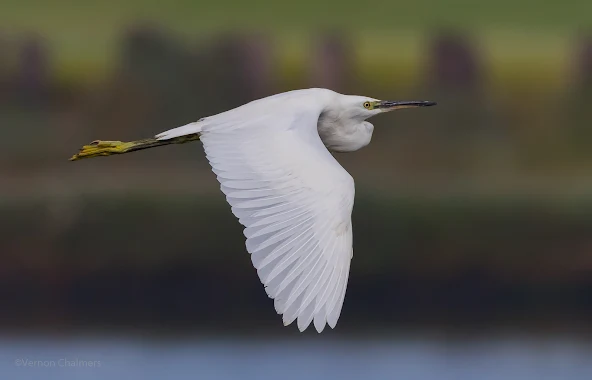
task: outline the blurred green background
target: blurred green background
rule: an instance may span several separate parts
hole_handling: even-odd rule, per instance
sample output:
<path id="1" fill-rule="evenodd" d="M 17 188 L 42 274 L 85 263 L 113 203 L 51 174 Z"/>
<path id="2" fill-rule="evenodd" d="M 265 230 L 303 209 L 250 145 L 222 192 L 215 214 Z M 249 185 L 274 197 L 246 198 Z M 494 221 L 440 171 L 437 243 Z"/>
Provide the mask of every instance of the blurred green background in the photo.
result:
<path id="1" fill-rule="evenodd" d="M 26 1 L 4 0 L 0 5 L 0 279 L 2 298 L 0 351 L 6 359 L 0 366 L 7 378 L 169 378 L 324 378 L 328 376 L 433 379 L 582 379 L 591 378 L 589 324 L 592 313 L 592 2 L 480 1 L 237 1 Z M 335 331 L 301 334 L 283 327 L 251 266 L 238 222 L 233 218 L 198 142 L 74 164 L 66 160 L 82 145 L 95 139 L 128 140 L 143 138 L 273 93 L 306 87 L 324 87 L 348 94 L 363 94 L 377 98 L 436 100 L 440 106 L 425 110 L 396 112 L 371 120 L 376 127 L 372 144 L 357 153 L 335 155 L 356 180 L 356 203 L 354 209 L 354 258 L 342 316 Z M 60 366 L 62 358 L 102 362 L 100 368 Z"/>

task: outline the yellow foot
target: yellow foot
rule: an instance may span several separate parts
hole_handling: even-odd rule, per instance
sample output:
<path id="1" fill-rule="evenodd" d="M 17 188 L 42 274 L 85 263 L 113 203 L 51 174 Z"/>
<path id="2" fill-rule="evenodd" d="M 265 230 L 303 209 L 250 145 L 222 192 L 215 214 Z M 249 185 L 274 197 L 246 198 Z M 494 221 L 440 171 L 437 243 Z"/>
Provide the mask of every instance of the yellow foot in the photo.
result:
<path id="1" fill-rule="evenodd" d="M 72 161 L 80 159 L 101 156 L 106 156 L 114 154 L 125 153 L 130 147 L 130 143 L 127 143 L 119 141 L 106 141 L 96 140 L 87 145 L 83 146 L 80 150 L 80 152 L 72 156 L 70 159 Z"/>
<path id="2" fill-rule="evenodd" d="M 152 138 L 127 142 L 115 141 L 108 141 L 96 140 L 88 145 L 83 146 L 78 154 L 76 154 L 69 159 L 72 161 L 86 158 L 125 153 L 161 146 L 172 144 L 179 144 L 199 140 L 199 134 L 191 134 L 165 140 L 160 140 Z"/>

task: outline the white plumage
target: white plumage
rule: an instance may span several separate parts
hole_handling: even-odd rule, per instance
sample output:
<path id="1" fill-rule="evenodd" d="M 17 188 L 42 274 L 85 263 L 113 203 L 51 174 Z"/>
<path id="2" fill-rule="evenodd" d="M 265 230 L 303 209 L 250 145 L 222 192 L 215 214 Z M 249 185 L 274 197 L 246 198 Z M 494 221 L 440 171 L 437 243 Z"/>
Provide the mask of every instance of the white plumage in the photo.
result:
<path id="1" fill-rule="evenodd" d="M 394 109 L 393 102 L 380 102 L 372 98 L 342 95 L 325 89 L 308 89 L 289 92 L 254 101 L 238 108 L 156 135 L 161 141 L 198 132 L 208 159 L 234 214 L 245 228 L 246 246 L 261 281 L 286 326 L 296 320 L 299 330 L 303 331 L 313 322 L 317 331 L 321 332 L 327 324 L 334 329 L 340 315 L 347 287 L 351 259 L 353 254 L 351 215 L 354 202 L 354 181 L 325 147 L 338 151 L 357 150 L 370 142 L 373 128 L 365 119 L 382 111 Z"/>

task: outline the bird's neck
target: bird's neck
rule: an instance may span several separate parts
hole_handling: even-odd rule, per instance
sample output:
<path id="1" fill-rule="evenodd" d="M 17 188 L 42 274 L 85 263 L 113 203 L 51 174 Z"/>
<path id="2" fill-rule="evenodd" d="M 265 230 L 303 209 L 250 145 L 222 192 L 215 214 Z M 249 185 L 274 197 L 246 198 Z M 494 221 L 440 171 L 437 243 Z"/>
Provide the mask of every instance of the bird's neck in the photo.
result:
<path id="1" fill-rule="evenodd" d="M 369 123 L 362 121 L 355 120 L 347 118 L 340 118 L 338 113 L 325 112 L 320 115 L 317 127 L 318 132 L 321 139 L 324 144 L 330 151 L 341 152 L 349 152 L 358 150 L 365 146 L 370 142 L 373 130 L 373 126 Z"/>

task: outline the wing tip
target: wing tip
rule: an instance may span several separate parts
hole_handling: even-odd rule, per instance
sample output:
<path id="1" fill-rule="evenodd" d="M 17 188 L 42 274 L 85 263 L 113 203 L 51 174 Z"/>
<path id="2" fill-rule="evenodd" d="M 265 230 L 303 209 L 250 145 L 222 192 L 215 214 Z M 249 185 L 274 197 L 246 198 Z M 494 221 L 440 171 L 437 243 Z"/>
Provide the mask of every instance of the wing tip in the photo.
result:
<path id="1" fill-rule="evenodd" d="M 301 318 L 297 318 L 298 322 L 297 327 L 301 333 L 308 329 L 312 323 L 317 333 L 322 333 L 327 325 L 332 329 L 335 329 L 337 321 L 329 321 L 325 318 L 315 318 L 307 323 L 307 321 L 300 322 Z M 282 318 L 282 322 L 285 328 L 286 327 L 292 324 L 296 320 L 289 320 L 285 318 Z M 278 312 L 279 315 L 283 313 Z"/>

